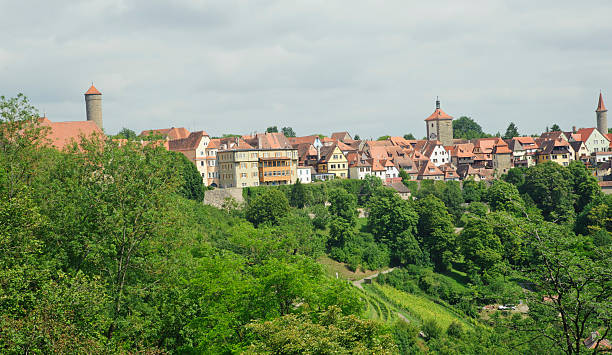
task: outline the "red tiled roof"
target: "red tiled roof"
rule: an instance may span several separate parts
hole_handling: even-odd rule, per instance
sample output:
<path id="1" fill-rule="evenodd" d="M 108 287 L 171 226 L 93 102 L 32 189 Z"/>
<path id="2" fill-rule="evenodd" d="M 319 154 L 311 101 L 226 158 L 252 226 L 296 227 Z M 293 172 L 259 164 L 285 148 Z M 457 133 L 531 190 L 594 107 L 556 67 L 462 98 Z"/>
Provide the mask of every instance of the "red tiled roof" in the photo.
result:
<path id="1" fill-rule="evenodd" d="M 92 121 L 76 121 L 56 122 L 52 122 L 45 117 L 39 120 L 41 126 L 45 127 L 49 127 L 49 132 L 47 138 L 51 141 L 51 145 L 59 149 L 63 149 L 74 140 L 78 142 L 81 136 L 83 135 L 87 137 L 93 134 L 104 134 L 102 130 Z"/>
<path id="2" fill-rule="evenodd" d="M 603 112 L 607 111 L 607 110 L 603 101 L 602 93 L 600 92 L 598 103 L 598 106 L 596 112 Z"/>
<path id="3" fill-rule="evenodd" d="M 507 145 L 505 145 L 499 144 L 495 146 L 493 150 L 493 154 L 511 154 L 512 152 L 508 147 Z"/>
<path id="4" fill-rule="evenodd" d="M 427 121 L 442 119 L 452 119 L 452 117 L 440 109 L 438 108 L 427 118 L 424 120 Z"/>
<path id="5" fill-rule="evenodd" d="M 193 132 L 186 138 L 169 141 L 169 146 L 170 150 L 176 151 L 181 150 L 195 150 L 198 146 L 204 136 L 208 136 L 207 132 L 201 131 Z"/>
<path id="6" fill-rule="evenodd" d="M 348 132 L 344 131 L 346 132 L 336 132 L 332 133 L 331 138 L 338 141 L 342 141 L 348 136 L 350 140 L 350 136 L 351 137 Z"/>
<path id="7" fill-rule="evenodd" d="M 93 84 L 92 84 L 90 88 L 89 88 L 85 94 L 86 95 L 101 95 L 101 92 L 96 89 Z"/>
<path id="8" fill-rule="evenodd" d="M 161 135 L 168 138 L 168 140 L 172 140 L 181 139 L 187 138 L 190 134 L 190 133 L 186 128 L 182 127 L 174 128 L 176 127 L 170 127 L 172 128 L 159 129 L 147 130 L 143 130 L 140 134 L 140 136 L 147 136 L 152 134 L 156 134 Z M 206 133 L 205 131 L 205 135 L 209 135 Z"/>

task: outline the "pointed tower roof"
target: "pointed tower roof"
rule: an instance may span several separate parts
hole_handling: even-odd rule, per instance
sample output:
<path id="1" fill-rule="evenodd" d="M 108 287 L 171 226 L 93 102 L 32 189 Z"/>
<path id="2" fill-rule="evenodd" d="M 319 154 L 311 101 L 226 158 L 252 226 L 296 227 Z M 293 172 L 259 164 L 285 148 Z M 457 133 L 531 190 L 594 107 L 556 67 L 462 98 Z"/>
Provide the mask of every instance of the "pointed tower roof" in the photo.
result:
<path id="1" fill-rule="evenodd" d="M 443 119 L 452 119 L 452 117 L 440 109 L 440 102 L 438 98 L 436 100 L 436 109 L 429 117 L 424 120 L 427 121 Z"/>
<path id="2" fill-rule="evenodd" d="M 100 92 L 95 88 L 93 84 L 92 84 L 90 88 L 89 88 L 85 94 L 86 95 L 101 95 L 101 92 Z"/>
<path id="3" fill-rule="evenodd" d="M 601 91 L 599 97 L 598 106 L 596 112 L 604 112 L 608 110 L 606 108 L 603 101 L 603 99 Z"/>

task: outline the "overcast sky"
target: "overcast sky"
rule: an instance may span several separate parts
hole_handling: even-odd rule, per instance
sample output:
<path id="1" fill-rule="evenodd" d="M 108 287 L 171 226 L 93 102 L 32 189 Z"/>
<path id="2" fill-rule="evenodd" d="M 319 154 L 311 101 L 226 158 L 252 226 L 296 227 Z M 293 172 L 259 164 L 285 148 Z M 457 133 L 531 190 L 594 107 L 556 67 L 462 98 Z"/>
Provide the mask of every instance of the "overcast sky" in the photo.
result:
<path id="1" fill-rule="evenodd" d="M 114 133 L 125 126 L 134 130 L 183 126 L 191 130 L 206 130 L 209 134 L 263 132 L 268 125 L 291 126 L 300 135 L 346 130 L 363 138 L 413 133 L 419 138 L 425 135 L 424 119 L 434 110 L 436 96 L 440 96 L 443 110 L 456 118 L 463 115 L 472 116 L 488 133 L 503 132 L 511 120 L 517 124 L 521 133 L 536 133 L 557 122 L 563 128 L 596 126 L 594 111 L 600 89 L 612 107 L 612 1 L 511 0 L 461 1 L 348 1 L 319 0 L 203 1 L 177 0 L 28 1 L 0 0 L 0 95 L 13 96 L 22 91 L 52 121 L 85 120 L 84 93 L 92 82 L 103 94 L 103 115 L 105 132 Z"/>

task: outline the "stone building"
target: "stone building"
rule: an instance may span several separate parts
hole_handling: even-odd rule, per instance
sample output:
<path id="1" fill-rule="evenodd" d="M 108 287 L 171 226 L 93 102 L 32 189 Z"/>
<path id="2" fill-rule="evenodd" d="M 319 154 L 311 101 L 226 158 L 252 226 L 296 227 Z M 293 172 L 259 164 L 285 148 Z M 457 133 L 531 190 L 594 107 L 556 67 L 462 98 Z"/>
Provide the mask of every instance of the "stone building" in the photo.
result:
<path id="1" fill-rule="evenodd" d="M 437 98 L 436 103 L 436 109 L 429 117 L 425 119 L 427 134 L 427 139 L 435 141 L 437 140 L 441 142 L 443 146 L 453 146 L 453 136 L 452 117 L 440 109 L 440 102 Z"/>
<path id="2" fill-rule="evenodd" d="M 102 96 L 101 92 L 96 89 L 93 84 L 92 84 L 85 94 L 86 111 L 86 115 L 87 121 L 92 121 L 101 129 L 103 129 L 102 110 Z"/>
<path id="3" fill-rule="evenodd" d="M 603 135 L 604 135 L 608 134 L 607 115 L 607 110 L 604 104 L 603 99 L 601 92 L 600 92 L 598 104 L 598 106 L 596 110 L 597 124 L 597 130 Z"/>

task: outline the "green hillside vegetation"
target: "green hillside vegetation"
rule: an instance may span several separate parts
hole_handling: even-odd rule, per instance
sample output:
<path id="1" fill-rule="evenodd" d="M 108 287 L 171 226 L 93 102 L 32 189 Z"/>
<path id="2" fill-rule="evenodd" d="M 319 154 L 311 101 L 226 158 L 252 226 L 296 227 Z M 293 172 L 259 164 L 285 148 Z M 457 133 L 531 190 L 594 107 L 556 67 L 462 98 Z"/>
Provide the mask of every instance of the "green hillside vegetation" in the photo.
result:
<path id="1" fill-rule="evenodd" d="M 587 351 L 581 343 L 594 330 L 609 338 L 612 301 L 612 197 L 603 195 L 591 173 L 579 161 L 564 167 L 549 162 L 526 169 L 514 169 L 495 183 L 424 181 L 418 186 L 408 181 L 416 200 L 404 200 L 375 177 L 283 186 L 244 188 L 245 205 L 227 203 L 222 210 L 200 203 L 205 190 L 195 168 L 151 140 L 145 144 L 129 139 L 120 143 L 106 136 L 87 137 L 61 151 L 50 148 L 36 111 L 22 95 L 12 99 L 0 97 L 0 353 L 17 354 L 25 353 L 270 354 L 331 353 L 388 354 L 441 353 L 445 354 L 578 353 Z M 527 303 L 529 311 L 521 314 L 493 312 L 480 319 L 482 306 Z M 350 281 L 395 267 L 360 289 Z M 359 207 L 367 212 L 368 218 L 359 218 Z"/>

